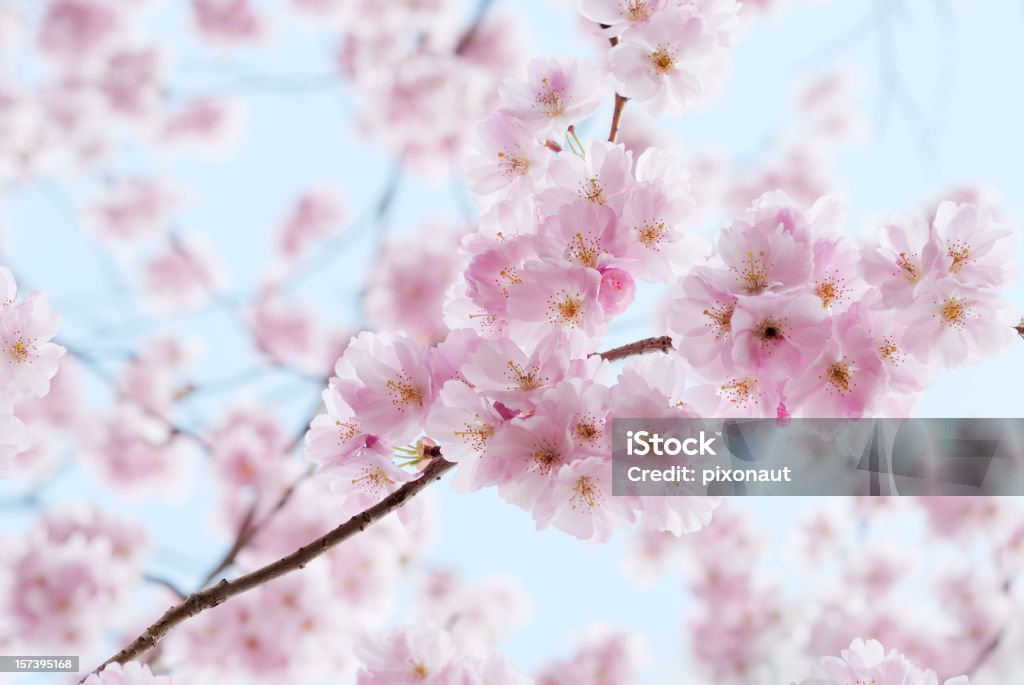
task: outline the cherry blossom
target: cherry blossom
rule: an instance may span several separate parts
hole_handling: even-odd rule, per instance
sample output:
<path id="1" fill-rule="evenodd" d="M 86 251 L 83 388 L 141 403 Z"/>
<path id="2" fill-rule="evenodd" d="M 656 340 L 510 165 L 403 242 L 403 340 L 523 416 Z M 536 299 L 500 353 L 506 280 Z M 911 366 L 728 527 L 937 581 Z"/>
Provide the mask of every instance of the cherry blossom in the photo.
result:
<path id="1" fill-rule="evenodd" d="M 824 685 L 846 683 L 852 680 L 866 680 L 876 682 L 880 685 L 898 684 L 929 685 L 939 685 L 934 671 L 921 671 L 894 650 L 886 654 L 884 648 L 879 642 L 872 640 L 866 642 L 858 639 L 851 644 L 848 650 L 844 650 L 841 657 L 825 657 L 816 668 L 815 675 L 801 681 L 800 685 Z M 944 680 L 944 685 L 965 685 L 969 682 L 966 676 Z"/>
<path id="2" fill-rule="evenodd" d="M 654 114 L 679 115 L 706 91 L 706 80 L 722 56 L 717 35 L 711 30 L 704 18 L 688 9 L 669 7 L 623 34 L 610 53 L 611 70 L 623 95 L 643 104 Z"/>

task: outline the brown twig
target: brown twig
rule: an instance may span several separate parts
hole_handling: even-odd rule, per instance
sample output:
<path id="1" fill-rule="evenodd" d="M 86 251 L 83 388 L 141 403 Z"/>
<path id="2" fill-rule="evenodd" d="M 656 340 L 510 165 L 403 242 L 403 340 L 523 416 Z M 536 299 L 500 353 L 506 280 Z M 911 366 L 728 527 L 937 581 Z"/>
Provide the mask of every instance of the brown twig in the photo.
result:
<path id="1" fill-rule="evenodd" d="M 481 0 L 478 4 L 471 23 L 463 32 L 456 44 L 453 52 L 457 55 L 462 54 L 472 43 L 490 7 L 493 3 L 493 0 Z"/>
<path id="2" fill-rule="evenodd" d="M 137 658 L 157 645 L 168 632 L 182 622 L 222 603 L 234 596 L 241 594 L 291 572 L 304 568 L 307 564 L 402 506 L 431 483 L 438 480 L 455 464 L 444 459 L 438 446 L 425 449 L 425 453 L 432 458 L 418 479 L 407 483 L 375 505 L 356 515 L 323 536 L 275 562 L 233 580 L 223 580 L 213 586 L 190 595 L 185 600 L 169 609 L 154 623 L 126 647 L 95 669 L 96 674 L 110 663 L 124 663 Z"/>
<path id="3" fill-rule="evenodd" d="M 615 143 L 618 133 L 621 117 L 628 98 L 617 93 L 615 94 L 615 102 L 609 134 L 608 142 Z"/>
<path id="4" fill-rule="evenodd" d="M 240 525 L 234 541 L 231 546 L 218 563 L 210 570 L 199 584 L 200 591 L 205 588 L 223 571 L 233 565 L 238 555 L 252 538 L 251 531 L 259 501 L 252 503 Z"/>
<path id="5" fill-rule="evenodd" d="M 672 339 L 668 336 L 655 337 L 647 338 L 603 352 L 593 353 L 608 361 L 613 361 L 654 351 L 667 352 L 672 348 Z"/>
<path id="6" fill-rule="evenodd" d="M 1013 328 L 1023 340 L 1024 338 L 1024 318 L 1022 318 L 1020 323 Z"/>
<path id="7" fill-rule="evenodd" d="M 147 582 L 161 586 L 169 590 L 180 599 L 185 599 L 187 596 L 178 586 L 169 580 L 160 576 L 153 574 L 147 573 L 143 575 L 143 579 Z"/>

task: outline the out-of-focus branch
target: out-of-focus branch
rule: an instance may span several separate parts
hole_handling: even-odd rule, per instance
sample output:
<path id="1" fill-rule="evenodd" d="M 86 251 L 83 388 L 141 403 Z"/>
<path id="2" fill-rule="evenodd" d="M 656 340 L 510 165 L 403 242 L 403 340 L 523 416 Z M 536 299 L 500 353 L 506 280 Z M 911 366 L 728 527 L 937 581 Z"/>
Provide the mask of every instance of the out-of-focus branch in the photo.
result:
<path id="1" fill-rule="evenodd" d="M 644 339 L 605 351 L 593 353 L 608 361 L 613 361 L 647 353 L 653 351 L 667 352 L 672 349 L 672 339 L 668 336 L 658 336 Z"/>
<path id="2" fill-rule="evenodd" d="M 186 620 L 223 603 L 232 597 L 248 591 L 284 575 L 303 568 L 307 564 L 402 506 L 455 465 L 443 458 L 439 446 L 425 449 L 431 460 L 418 479 L 405 484 L 377 504 L 354 516 L 328 533 L 279 560 L 231 581 L 224 580 L 211 587 L 188 596 L 185 600 L 169 609 L 153 624 L 127 646 L 94 670 L 95 674 L 111 663 L 124 663 L 139 657 L 157 645 L 168 632 Z"/>
<path id="3" fill-rule="evenodd" d="M 206 588 L 217 576 L 232 565 L 240 552 L 252 538 L 251 530 L 258 505 L 258 500 L 251 505 L 245 515 L 231 546 L 218 563 L 210 570 L 199 584 L 199 590 Z"/>
<path id="4" fill-rule="evenodd" d="M 54 342 L 65 348 L 69 354 L 75 358 L 87 369 L 117 392 L 117 380 L 98 360 L 88 353 L 62 339 L 55 339 Z M 201 435 L 190 429 L 176 423 L 168 417 L 155 411 L 127 395 L 126 399 L 134 403 L 147 415 L 163 423 L 170 431 L 172 435 L 180 435 L 188 438 L 205 450 L 209 449 L 209 444 Z"/>
<path id="5" fill-rule="evenodd" d="M 169 590 L 173 593 L 180 599 L 184 599 L 188 596 L 181 590 L 174 583 L 167 579 L 157 575 L 149 573 L 143 574 L 143 580 L 150 583 L 161 586 Z"/>
<path id="6" fill-rule="evenodd" d="M 474 39 L 494 0 L 479 0 L 477 7 L 471 22 L 461 35 L 455 46 L 454 51 L 456 55 L 462 54 Z"/>
<path id="7" fill-rule="evenodd" d="M 1014 329 L 1023 340 L 1024 338 L 1024 318 L 1022 318 L 1020 323 L 1015 326 Z"/>

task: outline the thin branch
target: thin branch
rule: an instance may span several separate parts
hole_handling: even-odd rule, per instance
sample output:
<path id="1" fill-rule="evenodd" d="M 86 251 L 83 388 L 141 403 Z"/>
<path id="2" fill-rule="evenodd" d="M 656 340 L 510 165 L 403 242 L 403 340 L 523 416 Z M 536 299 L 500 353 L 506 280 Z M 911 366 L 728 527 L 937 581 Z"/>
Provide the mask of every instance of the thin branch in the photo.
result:
<path id="1" fill-rule="evenodd" d="M 1023 340 L 1024 338 L 1024 318 L 1022 318 L 1020 323 L 1015 326 L 1014 329 Z"/>
<path id="2" fill-rule="evenodd" d="M 307 564 L 402 506 L 455 465 L 442 457 L 440 448 L 433 447 L 425 450 L 432 458 L 419 478 L 405 484 L 377 504 L 354 516 L 325 535 L 277 561 L 231 581 L 223 580 L 211 587 L 191 595 L 183 601 L 167 610 L 159 619 L 127 646 L 94 670 L 96 674 L 110 663 L 123 663 L 136 659 L 157 645 L 168 632 L 184 621 L 221 604 L 232 597 L 241 594 L 289 573 L 304 568 Z"/>
<path id="3" fill-rule="evenodd" d="M 621 117 L 625 106 L 629 99 L 616 92 L 613 112 L 608 139 L 608 142 L 615 143 L 617 138 Z M 612 48 L 619 44 L 619 39 L 616 35 L 609 38 L 609 42 Z M 599 25 L 604 29 L 610 28 L 606 23 Z"/>
<path id="4" fill-rule="evenodd" d="M 647 353 L 652 351 L 667 352 L 673 348 L 672 339 L 668 336 L 658 336 L 644 339 L 602 352 L 593 353 L 600 356 L 605 360 L 613 361 Z"/>
<path id="5" fill-rule="evenodd" d="M 231 546 L 218 563 L 207 573 L 199 584 L 199 590 L 206 588 L 210 582 L 226 569 L 233 565 L 238 555 L 251 539 L 249 532 L 253 524 L 258 504 L 258 500 L 252 504 L 244 517 L 233 542 Z"/>
<path id="6" fill-rule="evenodd" d="M 494 0 L 480 0 L 478 4 L 471 23 L 463 32 L 456 44 L 454 51 L 455 55 L 460 55 L 472 44 L 487 13 Z"/>
<path id="7" fill-rule="evenodd" d="M 608 142 L 615 143 L 618 133 L 621 117 L 625 106 L 629 98 L 616 93 L 615 98 L 615 102 L 608 139 Z"/>
<path id="8" fill-rule="evenodd" d="M 143 575 L 143 580 L 150 583 L 162 586 L 175 594 L 178 598 L 183 600 L 187 598 L 187 595 L 172 582 L 170 580 L 154 574 L 148 573 Z"/>

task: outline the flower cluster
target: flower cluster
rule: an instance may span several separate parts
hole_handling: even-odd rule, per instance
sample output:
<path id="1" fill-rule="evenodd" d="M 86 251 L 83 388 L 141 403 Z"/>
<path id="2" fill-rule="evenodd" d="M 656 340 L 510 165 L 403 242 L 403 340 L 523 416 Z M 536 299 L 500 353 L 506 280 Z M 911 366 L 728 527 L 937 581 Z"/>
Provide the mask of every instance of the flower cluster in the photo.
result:
<path id="1" fill-rule="evenodd" d="M 349 79 L 363 106 L 356 125 L 364 132 L 418 173 L 428 177 L 447 172 L 457 165 L 468 144 L 472 124 L 493 109 L 497 86 L 502 76 L 514 72 L 520 62 L 518 25 L 514 17 L 487 18 L 460 29 L 456 27 L 459 13 L 456 4 L 445 0 L 433 0 L 421 3 L 391 3 L 386 9 L 373 2 L 324 3 L 320 11 L 331 15 L 332 22 L 343 28 L 337 62 L 343 75 Z M 301 3 L 309 9 L 314 3 Z"/>
<path id="2" fill-rule="evenodd" d="M 921 391 L 933 381 L 932 362 L 952 368 L 1000 353 L 1012 343 L 1012 312 L 1000 293 L 1012 282 L 1012 230 L 994 220 L 989 209 L 969 204 L 941 203 L 932 218 L 912 216 L 891 221 L 881 228 L 878 245 L 859 248 L 841 233 L 845 211 L 827 198 L 804 210 L 779 193 L 766 193 L 744 215 L 721 231 L 712 258 L 682 279 L 669 308 L 668 325 L 679 350 L 696 374 L 711 383 L 702 393 L 700 411 L 708 415 L 859 417 L 872 415 L 903 416 L 910 414 Z"/>
<path id="3" fill-rule="evenodd" d="M 30 448 L 32 441 L 30 434 L 24 423 L 15 415 L 16 403 L 23 399 L 42 398 L 49 392 L 51 379 L 56 375 L 60 359 L 66 350 L 52 341 L 60 325 L 60 318 L 50 307 L 45 293 L 37 291 L 29 294 L 19 302 L 16 283 L 11 271 L 0 265 L 0 476 L 6 475 L 12 458 Z"/>
<path id="4" fill-rule="evenodd" d="M 3 595 L 0 602 L 9 624 L 3 627 L 17 643 L 37 648 L 62 649 L 85 652 L 94 648 L 102 636 L 102 626 L 95 620 L 95 616 L 109 616 L 125 610 L 130 599 L 130 593 L 141 577 L 140 560 L 147 547 L 146 535 L 137 525 L 120 521 L 90 509 L 66 508 L 42 516 L 22 543 L 14 549 L 2 579 Z"/>

